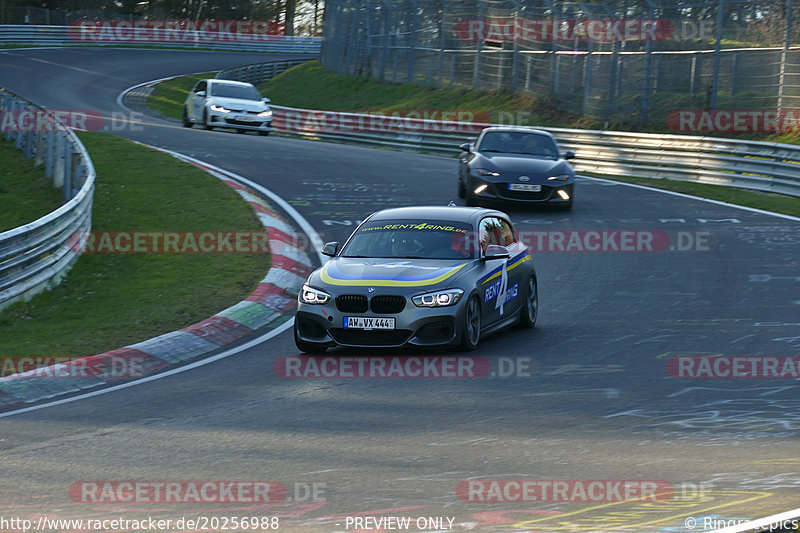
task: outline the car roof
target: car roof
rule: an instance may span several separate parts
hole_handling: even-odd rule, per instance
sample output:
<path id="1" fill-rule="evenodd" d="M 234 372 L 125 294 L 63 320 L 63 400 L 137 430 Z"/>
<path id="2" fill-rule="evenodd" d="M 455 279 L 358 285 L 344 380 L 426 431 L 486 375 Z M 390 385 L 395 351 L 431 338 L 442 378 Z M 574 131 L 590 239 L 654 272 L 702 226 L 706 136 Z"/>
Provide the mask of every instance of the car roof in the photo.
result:
<path id="1" fill-rule="evenodd" d="M 494 127 L 489 127 L 482 130 L 481 134 L 489 132 L 516 132 L 529 133 L 540 134 L 545 135 L 555 140 L 555 138 L 550 132 L 543 130 L 531 127 L 517 126 L 492 126 Z"/>
<path id="2" fill-rule="evenodd" d="M 252 86 L 252 84 L 250 83 L 231 80 L 213 78 L 211 79 L 203 80 L 210 83 L 219 84 L 229 85 L 248 86 Z"/>
<path id="3" fill-rule="evenodd" d="M 379 211 L 367 218 L 371 221 L 378 220 L 412 219 L 419 220 L 433 220 L 442 221 L 461 222 L 473 224 L 478 220 L 486 216 L 500 216 L 508 220 L 509 216 L 500 211 L 486 208 L 481 208 L 457 206 L 410 206 L 408 207 L 391 208 Z"/>

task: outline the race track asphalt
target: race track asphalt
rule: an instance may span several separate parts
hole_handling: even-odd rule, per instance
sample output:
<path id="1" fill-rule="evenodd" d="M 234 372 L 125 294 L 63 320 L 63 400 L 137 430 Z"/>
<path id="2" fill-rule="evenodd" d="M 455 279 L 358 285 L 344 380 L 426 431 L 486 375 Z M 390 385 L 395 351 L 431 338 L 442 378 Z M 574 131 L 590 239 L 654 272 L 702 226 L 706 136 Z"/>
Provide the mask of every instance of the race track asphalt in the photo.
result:
<path id="1" fill-rule="evenodd" d="M 619 531 L 652 532 L 687 531 L 687 517 L 717 519 L 754 518 L 798 507 L 800 398 L 797 379 L 678 379 L 666 372 L 670 356 L 800 356 L 800 224 L 793 220 L 606 181 L 579 179 L 575 209 L 569 213 L 539 209 L 509 209 L 516 226 L 544 248 L 536 254 L 542 308 L 534 331 L 508 330 L 483 340 L 476 355 L 488 359 L 495 375 L 469 379 L 282 379 L 272 369 L 277 357 L 299 355 L 289 332 L 214 364 L 116 392 L 0 419 L 0 448 L 3 460 L 0 516 L 100 518 L 261 515 L 280 516 L 283 531 L 355 531 L 346 516 L 452 517 L 455 531 Z M 270 189 L 294 206 L 325 240 L 343 240 L 365 215 L 386 206 L 445 203 L 455 199 L 457 160 L 289 138 L 183 128 L 176 122 L 149 117 L 115 134 L 183 153 L 240 174 Z M 0 85 L 53 110 L 95 110 L 107 117 L 122 112 L 116 97 L 127 87 L 156 78 L 270 60 L 276 55 L 121 49 L 55 49 L 0 51 Z M 267 505 L 221 504 L 78 504 L 70 496 L 70 486 L 85 480 L 136 481 L 270 480 L 284 483 L 289 500 Z M 489 502 L 461 501 L 458 483 L 467 480 L 663 480 L 676 489 L 673 498 L 660 502 L 570 501 Z M 557 247 L 579 231 L 639 231 L 667 244 L 663 251 L 579 251 Z M 374 355 L 370 350 L 335 350 L 337 356 Z M 419 351 L 382 350 L 382 355 L 421 355 Z M 303 492 L 313 485 L 319 490 L 314 503 Z M 500 377 L 513 364 L 516 372 Z"/>

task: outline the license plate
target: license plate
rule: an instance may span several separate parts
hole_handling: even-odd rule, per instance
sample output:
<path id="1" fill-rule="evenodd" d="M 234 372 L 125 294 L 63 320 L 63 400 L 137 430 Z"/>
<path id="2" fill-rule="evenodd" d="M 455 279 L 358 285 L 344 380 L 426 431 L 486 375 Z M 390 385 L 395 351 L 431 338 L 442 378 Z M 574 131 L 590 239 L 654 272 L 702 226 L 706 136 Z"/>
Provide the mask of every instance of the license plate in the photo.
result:
<path id="1" fill-rule="evenodd" d="M 256 120 L 256 118 L 251 116 L 245 115 L 238 115 L 235 120 L 247 122 L 252 122 Z"/>
<path id="2" fill-rule="evenodd" d="M 371 330 L 372 329 L 386 329 L 391 330 L 395 329 L 395 318 L 371 317 L 344 317 L 344 328 Z"/>
<path id="3" fill-rule="evenodd" d="M 541 192 L 541 185 L 537 184 L 510 183 L 508 186 L 508 190 L 514 191 L 535 192 Z"/>

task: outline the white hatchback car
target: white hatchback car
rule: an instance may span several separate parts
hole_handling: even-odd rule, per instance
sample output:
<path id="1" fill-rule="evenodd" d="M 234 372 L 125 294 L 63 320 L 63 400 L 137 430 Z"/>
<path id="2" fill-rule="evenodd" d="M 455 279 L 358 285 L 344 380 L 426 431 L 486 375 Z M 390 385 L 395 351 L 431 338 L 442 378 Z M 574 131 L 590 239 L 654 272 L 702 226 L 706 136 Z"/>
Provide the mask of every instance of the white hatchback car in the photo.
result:
<path id="1" fill-rule="evenodd" d="M 200 124 L 206 129 L 217 127 L 232 128 L 241 131 L 249 130 L 256 131 L 261 135 L 268 135 L 271 130 L 273 112 L 267 104 L 271 100 L 262 97 L 256 88 L 250 83 L 218 79 L 204 79 L 197 83 L 186 99 L 183 110 L 183 125 L 190 128 L 195 124 Z"/>

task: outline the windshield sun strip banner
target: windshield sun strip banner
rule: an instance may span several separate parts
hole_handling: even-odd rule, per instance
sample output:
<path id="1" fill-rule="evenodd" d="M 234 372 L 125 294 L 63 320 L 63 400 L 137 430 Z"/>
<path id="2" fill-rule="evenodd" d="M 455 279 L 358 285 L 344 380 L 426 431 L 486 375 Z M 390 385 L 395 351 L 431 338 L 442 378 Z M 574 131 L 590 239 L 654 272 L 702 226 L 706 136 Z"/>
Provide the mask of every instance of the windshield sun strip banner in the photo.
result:
<path id="1" fill-rule="evenodd" d="M 323 282 L 331 285 L 350 286 L 362 286 L 367 285 L 397 287 L 411 287 L 424 286 L 439 283 L 451 277 L 464 267 L 468 263 L 460 263 L 436 269 L 431 272 L 415 275 L 403 275 L 399 274 L 393 275 L 373 276 L 368 279 L 352 274 L 348 274 L 339 269 L 336 262 L 332 261 L 325 264 L 322 269 L 320 275 Z M 410 265 L 404 265 L 412 268 Z"/>

